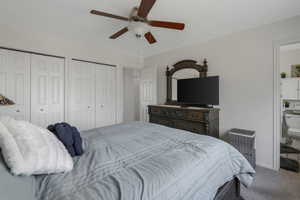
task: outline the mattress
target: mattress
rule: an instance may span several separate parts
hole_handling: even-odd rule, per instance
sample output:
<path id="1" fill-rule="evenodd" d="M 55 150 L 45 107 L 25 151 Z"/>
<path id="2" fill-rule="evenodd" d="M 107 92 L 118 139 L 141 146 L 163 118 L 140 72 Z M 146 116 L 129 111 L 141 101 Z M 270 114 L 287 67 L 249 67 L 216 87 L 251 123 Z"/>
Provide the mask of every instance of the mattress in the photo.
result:
<path id="1" fill-rule="evenodd" d="M 255 172 L 246 159 L 235 149 L 230 145 L 220 140 L 207 136 L 199 135 L 185 131 L 148 123 L 134 122 L 85 131 L 81 133 L 83 137 L 85 153 L 80 157 L 74 158 L 74 170 L 67 174 L 44 175 L 36 176 L 36 195 L 39 200 L 150 200 L 213 200 L 219 187 L 236 177 L 247 187 L 251 184 Z"/>
<path id="2" fill-rule="evenodd" d="M 30 176 L 13 176 L 10 172 L 5 163 L 0 150 L 0 199 L 3 200 L 20 200 L 18 199 L 27 200 L 36 200 L 35 195 L 35 181 L 34 177 Z"/>

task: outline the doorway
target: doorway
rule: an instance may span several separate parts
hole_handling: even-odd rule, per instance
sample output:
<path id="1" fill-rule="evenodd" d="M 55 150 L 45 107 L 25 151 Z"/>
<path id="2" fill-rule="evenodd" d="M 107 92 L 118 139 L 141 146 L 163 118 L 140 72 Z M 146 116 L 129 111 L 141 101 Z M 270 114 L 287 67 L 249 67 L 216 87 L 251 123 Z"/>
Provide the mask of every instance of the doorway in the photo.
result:
<path id="1" fill-rule="evenodd" d="M 275 110 L 274 116 L 277 116 L 277 143 L 274 145 L 276 149 L 275 153 L 276 157 L 274 160 L 278 163 L 278 168 L 299 173 L 300 169 L 300 99 L 300 42 L 290 42 L 292 43 L 281 44 L 276 48 L 277 62 L 277 70 L 274 70 L 276 74 L 275 79 L 276 84 L 276 77 L 278 78 L 277 83 L 277 101 L 273 101 L 277 104 L 277 115 Z"/>

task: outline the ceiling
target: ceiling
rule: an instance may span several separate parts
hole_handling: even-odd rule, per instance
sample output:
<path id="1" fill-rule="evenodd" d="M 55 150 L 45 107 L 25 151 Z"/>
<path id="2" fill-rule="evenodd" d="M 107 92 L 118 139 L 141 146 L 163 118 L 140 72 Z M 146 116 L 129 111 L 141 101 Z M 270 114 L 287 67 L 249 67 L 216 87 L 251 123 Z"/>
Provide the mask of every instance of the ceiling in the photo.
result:
<path id="1" fill-rule="evenodd" d="M 102 45 L 120 49 L 129 53 L 145 57 L 176 48 L 197 42 L 201 42 L 224 35 L 294 16 L 300 14 L 300 0 L 158 0 L 147 18 L 157 20 L 165 20 L 183 22 L 186 24 L 186 28 L 183 32 L 172 30 L 156 28 L 151 28 L 153 34 L 156 38 L 158 42 L 153 45 L 149 45 L 144 39 L 137 40 L 132 34 L 128 33 L 116 40 L 109 40 L 109 36 L 126 26 L 126 22 L 106 18 L 89 14 L 90 9 L 94 9 L 128 17 L 132 7 L 139 5 L 139 0 L 52 0 L 45 1 L 37 0 L 28 0 L 24 1 L 16 0 L 1 0 L 0 15 L 0 24 L 8 25 L 17 30 L 45 33 L 61 37 L 66 37 L 84 41 L 88 39 Z"/>
<path id="2" fill-rule="evenodd" d="M 300 43 L 296 43 L 292 44 L 284 45 L 280 47 L 280 51 L 284 52 L 287 51 L 292 51 L 299 50 L 300 48 Z"/>

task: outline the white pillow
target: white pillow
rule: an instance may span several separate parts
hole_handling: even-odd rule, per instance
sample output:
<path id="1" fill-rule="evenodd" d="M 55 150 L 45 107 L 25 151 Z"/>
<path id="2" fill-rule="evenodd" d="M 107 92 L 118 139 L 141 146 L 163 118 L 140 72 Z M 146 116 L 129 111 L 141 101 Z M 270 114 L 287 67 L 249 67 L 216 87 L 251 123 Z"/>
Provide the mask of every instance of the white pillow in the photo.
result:
<path id="1" fill-rule="evenodd" d="M 66 172 L 73 170 L 73 160 L 62 143 L 58 140 L 54 134 L 47 130 L 36 126 L 28 122 L 15 120 L 9 117 L 2 117 L 0 120 L 0 146 L 4 158 L 13 175 L 29 175 L 46 174 Z"/>

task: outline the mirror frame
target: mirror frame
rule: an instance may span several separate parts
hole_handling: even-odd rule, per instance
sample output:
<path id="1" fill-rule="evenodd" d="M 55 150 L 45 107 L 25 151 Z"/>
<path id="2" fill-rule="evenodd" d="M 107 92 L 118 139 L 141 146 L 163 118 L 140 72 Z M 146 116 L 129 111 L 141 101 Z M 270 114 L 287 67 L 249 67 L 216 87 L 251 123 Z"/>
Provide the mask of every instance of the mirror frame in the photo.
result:
<path id="1" fill-rule="evenodd" d="M 173 100 L 172 99 L 172 78 L 175 72 L 179 71 L 183 69 L 194 69 L 199 72 L 199 76 L 200 78 L 207 77 L 208 65 L 207 65 L 208 63 L 206 59 L 205 58 L 202 65 L 197 64 L 197 61 L 193 60 L 184 60 L 180 61 L 175 64 L 174 64 L 172 69 L 168 69 L 170 68 L 168 66 L 166 71 L 167 81 L 167 95 L 166 104 L 169 105 L 177 105 L 178 103 L 177 101 Z"/>

